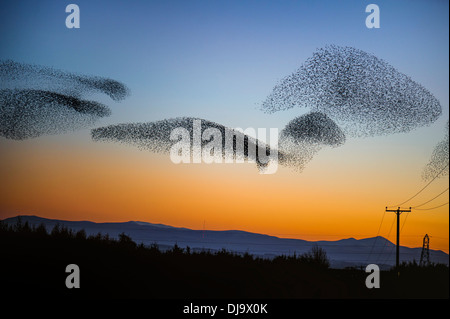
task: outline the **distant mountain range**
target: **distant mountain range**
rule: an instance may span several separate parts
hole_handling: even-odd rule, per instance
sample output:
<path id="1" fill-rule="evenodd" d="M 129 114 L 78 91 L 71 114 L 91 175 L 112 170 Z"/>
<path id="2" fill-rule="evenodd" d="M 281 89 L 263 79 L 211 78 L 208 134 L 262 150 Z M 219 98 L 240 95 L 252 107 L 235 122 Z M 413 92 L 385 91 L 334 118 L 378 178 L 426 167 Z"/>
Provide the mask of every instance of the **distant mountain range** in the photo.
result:
<path id="1" fill-rule="evenodd" d="M 176 244 L 182 248 L 189 246 L 192 251 L 208 250 L 212 252 L 223 249 L 238 253 L 248 253 L 258 257 L 271 258 L 281 255 L 299 255 L 311 250 L 313 245 L 317 245 L 325 250 L 333 268 L 342 268 L 350 266 L 359 267 L 374 263 L 384 270 L 395 265 L 395 244 L 381 236 L 359 240 L 351 238 L 334 241 L 309 241 L 298 239 L 281 238 L 273 236 L 236 230 L 217 231 L 207 230 L 195 230 L 158 224 L 136 221 L 109 223 L 98 223 L 87 221 L 74 221 L 47 219 L 36 216 L 20 215 L 22 223 L 28 222 L 30 226 L 44 224 L 48 232 L 56 225 L 64 226 L 76 232 L 84 229 L 87 235 L 106 234 L 113 238 L 118 238 L 119 233 L 124 233 L 132 238 L 137 243 L 146 245 L 157 244 L 161 250 L 169 249 Z M 422 248 L 412 248 L 400 246 L 400 261 L 420 260 Z M 429 250 L 430 262 L 449 264 L 449 255 L 439 250 Z M 17 224 L 18 216 L 2 220 L 8 224 Z"/>

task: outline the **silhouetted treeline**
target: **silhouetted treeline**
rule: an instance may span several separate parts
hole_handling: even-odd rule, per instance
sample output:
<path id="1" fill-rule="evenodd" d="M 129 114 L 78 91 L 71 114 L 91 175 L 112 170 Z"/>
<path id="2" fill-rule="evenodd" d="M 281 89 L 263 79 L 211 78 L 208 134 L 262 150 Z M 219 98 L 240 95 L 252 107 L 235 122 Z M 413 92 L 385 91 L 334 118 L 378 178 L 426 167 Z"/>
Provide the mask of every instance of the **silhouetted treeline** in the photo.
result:
<path id="1" fill-rule="evenodd" d="M 449 298 L 448 265 L 431 265 L 424 268 L 412 263 L 402 265 L 399 277 L 396 270 L 381 272 L 381 289 L 368 289 L 365 285 L 366 273 L 360 269 L 330 269 L 328 259 L 324 250 L 316 246 L 308 253 L 297 256 L 280 256 L 270 260 L 255 257 L 249 254 L 238 254 L 223 250 L 217 252 L 199 251 L 194 252 L 188 247 L 184 249 L 176 245 L 171 249 L 162 252 L 156 244 L 149 246 L 135 243 L 130 237 L 123 233 L 116 239 L 100 234 L 87 236 L 84 230 L 76 232 L 58 224 L 48 232 L 44 225 L 32 226 L 19 220 L 14 226 L 0 222 L 0 289 L 9 296 L 97 298 L 392 298 Z M 65 285 L 66 274 L 65 269 L 68 264 L 77 264 L 80 269 L 80 289 L 68 289 Z"/>

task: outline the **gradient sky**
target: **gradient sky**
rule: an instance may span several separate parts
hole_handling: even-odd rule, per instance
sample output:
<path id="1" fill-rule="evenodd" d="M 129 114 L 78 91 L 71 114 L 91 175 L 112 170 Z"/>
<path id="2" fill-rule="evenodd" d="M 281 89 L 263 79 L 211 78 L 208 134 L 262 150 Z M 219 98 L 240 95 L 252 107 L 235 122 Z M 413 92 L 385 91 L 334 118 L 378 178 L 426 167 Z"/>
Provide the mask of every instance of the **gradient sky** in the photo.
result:
<path id="1" fill-rule="evenodd" d="M 48 66 L 76 73 L 109 77 L 125 83 L 131 89 L 131 97 L 117 103 L 102 95 L 94 97 L 112 108 L 113 115 L 98 122 L 98 126 L 118 123 L 151 121 L 180 116 L 201 117 L 231 127 L 277 127 L 281 130 L 288 121 L 308 111 L 296 108 L 265 115 L 258 107 L 279 80 L 294 71 L 318 48 L 331 44 L 354 47 L 374 54 L 421 84 L 436 96 L 444 110 L 442 116 L 432 125 L 403 134 L 357 139 L 349 138 L 340 148 L 320 150 L 302 173 L 281 166 L 274 175 L 260 175 L 252 164 L 174 165 L 167 156 L 157 155 L 128 146 L 91 142 L 89 129 L 55 136 L 45 136 L 24 141 L 16 141 L 0 138 L 1 219 L 25 213 L 44 217 L 75 220 L 116 221 L 138 220 L 201 229 L 205 220 L 207 229 L 237 229 L 311 240 L 372 237 L 378 234 L 395 241 L 394 213 L 384 213 L 385 206 L 399 203 L 410 197 L 426 184 L 420 177 L 436 143 L 443 139 L 449 104 L 449 36 L 448 1 L 175 1 L 74 1 L 70 2 L 58 1 L 3 1 L 0 5 L 0 58 Z M 426 232 L 431 236 L 430 248 L 449 251 L 449 206 L 431 211 L 415 211 L 402 217 L 402 245 L 419 247 Z M 435 181 L 422 194 L 406 205 L 417 205 L 435 196 L 448 186 L 448 176 Z M 70 3 L 79 4 L 81 14 L 81 29 L 66 29 L 65 6 Z M 378 3 L 381 13 L 381 29 L 367 29 L 365 7 L 368 3 Z M 448 202 L 448 192 L 429 205 Z"/>

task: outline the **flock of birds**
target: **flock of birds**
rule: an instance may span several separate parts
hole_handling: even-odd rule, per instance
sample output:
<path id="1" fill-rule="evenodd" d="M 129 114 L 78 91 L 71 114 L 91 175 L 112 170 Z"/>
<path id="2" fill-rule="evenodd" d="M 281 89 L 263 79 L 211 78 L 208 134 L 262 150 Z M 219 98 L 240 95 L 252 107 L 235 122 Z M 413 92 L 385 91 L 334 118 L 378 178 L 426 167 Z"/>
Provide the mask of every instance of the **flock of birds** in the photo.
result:
<path id="1" fill-rule="evenodd" d="M 129 93 L 128 87 L 117 81 L 93 76 L 84 76 L 62 71 L 47 67 L 20 63 L 8 60 L 0 62 L 0 135 L 9 139 L 22 140 L 37 137 L 42 135 L 57 134 L 84 128 L 92 127 L 99 119 L 110 115 L 111 111 L 107 106 L 95 101 L 83 100 L 82 96 L 90 93 L 97 92 L 106 94 L 116 101 L 123 100 Z"/>
<path id="2" fill-rule="evenodd" d="M 309 112 L 290 121 L 279 133 L 278 154 L 279 164 L 289 166 L 301 171 L 322 147 L 337 147 L 344 144 L 347 137 L 366 137 L 408 132 L 419 127 L 432 124 L 442 115 L 442 108 L 439 102 L 427 89 L 376 56 L 355 48 L 331 45 L 319 49 L 294 72 L 280 81 L 261 105 L 262 112 L 272 113 L 296 107 L 306 108 Z M 105 94 L 115 101 L 124 100 L 129 94 L 129 90 L 124 84 L 108 78 L 80 75 L 47 67 L 21 63 L 8 60 L 0 62 L 0 135 L 9 139 L 22 140 L 50 134 L 56 134 L 94 126 L 98 119 L 112 114 L 107 106 L 97 102 L 84 99 L 87 94 L 95 92 Z M 186 129 L 192 138 L 194 120 L 201 120 L 201 132 L 209 128 L 216 128 L 221 132 L 222 144 L 221 156 L 225 155 L 225 133 L 228 129 L 234 133 L 233 153 L 237 151 L 237 138 L 244 140 L 244 157 L 255 161 L 259 168 L 264 164 L 258 152 L 250 152 L 254 147 L 267 149 L 265 155 L 271 151 L 268 145 L 252 137 L 208 120 L 189 117 L 182 117 L 143 123 L 129 123 L 106 126 L 92 129 L 91 134 L 94 141 L 110 141 L 134 145 L 153 152 L 168 153 L 174 142 L 170 138 L 171 132 L 178 127 Z M 442 175 L 448 175 L 449 149 L 448 121 L 445 138 L 437 144 L 423 174 L 424 179 L 433 178 L 438 171 Z M 200 140 L 203 146 L 209 141 Z"/>
<path id="3" fill-rule="evenodd" d="M 250 161 L 256 163 L 261 172 L 267 167 L 268 161 L 259 154 L 267 155 L 271 152 L 269 145 L 258 140 L 253 136 L 248 135 L 241 131 L 226 127 L 217 123 L 199 118 L 187 117 L 180 117 L 145 123 L 129 123 L 113 125 L 93 129 L 91 136 L 94 141 L 109 141 L 132 145 L 144 150 L 148 150 L 157 153 L 169 154 L 172 147 L 178 138 L 176 135 L 171 140 L 171 135 L 174 130 L 180 128 L 187 132 L 188 138 L 185 146 L 193 159 L 195 157 L 202 158 L 202 152 L 206 149 L 212 153 L 211 156 L 219 156 L 221 161 L 229 160 L 232 162 L 237 160 Z M 206 147 L 214 140 L 217 147 L 213 151 Z M 218 136 L 212 136 L 216 132 L 219 132 Z M 180 140 L 179 143 L 185 143 L 185 140 Z M 209 129 L 215 129 L 214 133 Z M 207 130 L 211 131 L 209 135 Z"/>

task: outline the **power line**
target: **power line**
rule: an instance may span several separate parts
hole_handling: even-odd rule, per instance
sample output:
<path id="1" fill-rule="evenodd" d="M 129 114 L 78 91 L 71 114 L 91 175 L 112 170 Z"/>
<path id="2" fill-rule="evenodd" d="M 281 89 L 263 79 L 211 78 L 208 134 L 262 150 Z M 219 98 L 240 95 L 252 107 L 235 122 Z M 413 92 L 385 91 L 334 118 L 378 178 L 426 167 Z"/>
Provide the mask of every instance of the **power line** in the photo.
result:
<path id="1" fill-rule="evenodd" d="M 399 264 L 399 239 L 400 229 L 399 224 L 400 220 L 400 214 L 403 212 L 408 212 L 403 222 L 401 229 L 402 231 L 406 221 L 412 208 L 418 210 L 431 210 L 439 208 L 449 204 L 449 202 L 445 203 L 441 205 L 430 208 L 417 208 L 425 205 L 429 203 L 437 198 L 450 189 L 448 188 L 437 195 L 431 199 L 419 205 L 413 207 L 409 207 L 409 209 L 402 209 L 399 207 L 413 199 L 425 190 L 432 182 L 438 178 L 441 174 L 449 165 L 448 162 L 445 167 L 438 173 L 422 188 L 416 193 L 412 196 L 403 202 L 396 205 L 386 206 L 386 212 L 388 211 L 396 213 L 397 217 L 397 232 L 396 255 L 396 267 L 398 270 Z M 393 250 L 394 245 L 391 249 L 386 260 L 386 262 L 389 258 Z M 398 210 L 387 210 L 393 207 L 398 207 Z M 391 232 L 393 225 L 392 223 L 388 236 L 388 239 Z M 382 253 L 377 257 L 379 258 Z"/>
<path id="2" fill-rule="evenodd" d="M 399 204 L 395 205 L 387 206 L 388 208 L 393 207 L 397 207 L 402 205 L 408 202 L 412 199 L 416 197 L 418 195 L 424 190 L 440 175 L 449 165 L 448 162 L 447 164 L 439 173 L 435 175 L 433 179 L 429 182 L 420 190 L 414 195 L 405 201 Z"/>
<path id="3" fill-rule="evenodd" d="M 387 246 L 387 242 L 385 242 L 383 247 L 379 254 L 378 255 L 378 256 L 375 263 L 378 263 L 379 260 L 381 255 L 382 255 L 384 251 Z M 387 236 L 386 239 L 390 240 L 389 239 L 390 235 L 393 228 L 393 226 L 395 222 L 395 217 L 393 220 Z M 387 260 L 392 252 L 392 248 L 391 251 L 388 255 L 388 258 L 385 260 Z"/>
<path id="4" fill-rule="evenodd" d="M 404 212 L 411 212 L 411 208 L 407 209 L 401 209 L 399 206 L 397 210 L 388 210 L 386 206 L 386 212 L 394 212 L 396 215 L 397 223 L 397 227 L 396 246 L 396 269 L 399 269 L 399 258 L 400 238 L 400 214 Z M 403 223 L 403 225 L 402 228 L 404 225 Z"/>
<path id="5" fill-rule="evenodd" d="M 378 236 L 382 225 L 386 212 L 385 210 L 384 212 L 379 226 L 375 240 L 372 246 L 369 254 L 366 261 L 368 261 L 369 260 L 371 256 L 376 243 L 378 239 Z"/>
<path id="6" fill-rule="evenodd" d="M 449 202 L 445 202 L 447 203 L 441 204 L 441 205 L 430 208 L 421 208 L 423 209 L 419 208 L 415 210 L 418 210 L 426 211 L 429 210 L 433 210 L 444 206 L 449 204 Z"/>
<path id="7" fill-rule="evenodd" d="M 394 244 L 391 248 L 390 252 L 388 253 L 386 258 L 384 262 L 384 263 L 388 263 L 387 262 L 392 254 L 396 246 Z M 405 227 L 406 220 L 409 215 L 409 213 L 407 210 L 405 219 L 403 221 L 402 226 L 400 231 L 403 231 L 404 225 Z M 394 224 L 395 220 L 394 218 L 393 224 L 392 222 L 391 228 L 389 232 L 389 236 Z"/>
<path id="8" fill-rule="evenodd" d="M 407 217 L 408 219 L 409 214 L 408 210 L 406 213 L 406 217 L 404 218 L 403 223 L 401 229 L 402 232 L 403 230 L 403 228 L 406 222 Z"/>
<path id="9" fill-rule="evenodd" d="M 372 254 L 374 248 L 378 239 L 378 236 L 381 229 L 382 225 L 386 212 L 386 210 L 385 210 L 382 217 L 377 233 L 376 238 L 372 246 L 369 254 L 367 260 L 369 260 Z M 407 212 L 407 214 L 404 220 L 402 225 L 401 230 L 402 231 L 404 226 L 406 222 L 407 217 L 409 216 L 409 212 Z M 394 219 L 392 224 L 391 225 L 387 238 L 389 238 L 391 232 L 395 221 L 395 219 Z M 386 246 L 386 242 L 384 246 L 383 247 L 383 251 Z M 392 252 L 392 248 L 391 251 L 388 255 L 389 256 Z M 377 261 L 378 259 L 382 252 L 380 252 Z"/>
<path id="10" fill-rule="evenodd" d="M 447 188 L 443 191 L 434 197 L 427 201 L 419 205 L 413 207 L 409 207 L 409 209 L 401 209 L 400 206 L 408 202 L 417 196 L 423 191 L 443 172 L 449 165 L 448 163 L 436 176 L 414 195 L 405 201 L 397 205 L 389 206 L 386 207 L 386 211 L 394 212 L 397 216 L 397 233 L 396 254 L 396 267 L 398 270 L 399 264 L 399 241 L 400 231 L 402 231 L 410 212 L 412 208 L 418 210 L 431 210 L 439 208 L 449 204 L 449 202 L 430 208 L 417 208 L 425 205 L 429 203 L 437 198 L 449 190 L 449 188 Z M 403 223 L 400 230 L 399 224 L 400 220 L 400 214 L 403 212 L 407 212 L 407 214 L 403 221 Z M 388 210 L 388 208 L 394 207 L 396 206 L 399 208 L 396 210 Z M 393 246 L 390 251 L 386 260 L 387 261 L 392 253 Z M 389 233 L 388 238 L 389 236 L 393 225 L 392 223 Z"/>
<path id="11" fill-rule="evenodd" d="M 420 207 L 432 201 L 437 198 L 443 194 L 450 189 L 448 188 L 446 188 L 446 189 L 436 196 L 429 200 L 419 205 L 417 205 L 410 208 L 417 209 L 415 208 Z"/>

